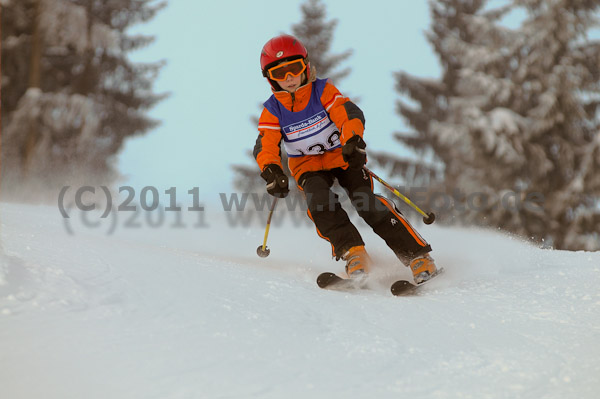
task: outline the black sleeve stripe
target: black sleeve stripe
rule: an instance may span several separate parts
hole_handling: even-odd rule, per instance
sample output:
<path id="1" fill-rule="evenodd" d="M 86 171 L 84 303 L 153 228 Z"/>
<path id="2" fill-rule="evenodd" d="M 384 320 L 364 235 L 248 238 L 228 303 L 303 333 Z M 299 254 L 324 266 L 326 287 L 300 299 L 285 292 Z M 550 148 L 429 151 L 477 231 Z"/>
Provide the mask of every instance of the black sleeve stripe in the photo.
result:
<path id="1" fill-rule="evenodd" d="M 355 104 L 351 101 L 348 101 L 342 105 L 344 106 L 348 118 L 349 120 L 358 118 L 362 123 L 364 127 L 365 125 L 365 120 L 364 115 L 361 109 Z"/>
<path id="2" fill-rule="evenodd" d="M 254 159 L 256 160 L 258 156 L 262 150 L 262 136 L 263 135 L 259 134 L 256 141 L 253 152 Z"/>

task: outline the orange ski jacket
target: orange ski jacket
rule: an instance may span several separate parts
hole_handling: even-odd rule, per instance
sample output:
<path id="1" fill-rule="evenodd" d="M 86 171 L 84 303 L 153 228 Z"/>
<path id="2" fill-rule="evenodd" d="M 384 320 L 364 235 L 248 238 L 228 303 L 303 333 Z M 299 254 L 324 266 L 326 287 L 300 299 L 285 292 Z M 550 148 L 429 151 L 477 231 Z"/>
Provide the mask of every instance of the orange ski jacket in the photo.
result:
<path id="1" fill-rule="evenodd" d="M 342 95 L 338 89 L 328 80 L 320 98 L 321 103 L 340 133 L 340 142 L 342 147 L 349 138 L 355 135 L 363 136 L 364 128 L 364 117 L 362 111 L 350 100 Z M 254 156 L 261 171 L 269 164 L 278 164 L 281 168 L 281 142 L 283 138 L 278 118 L 268 110 L 264 108 L 260 117 L 258 127 L 259 133 L 254 150 Z M 308 155 L 288 158 L 288 166 L 296 182 L 302 174 L 313 171 L 328 170 L 340 167 L 346 169 L 349 165 L 343 160 L 341 147 L 316 155 Z M 273 91 L 275 98 L 288 110 L 294 112 L 302 111 L 308 104 L 312 93 L 313 78 L 309 83 L 300 87 L 293 93 L 285 91 Z"/>

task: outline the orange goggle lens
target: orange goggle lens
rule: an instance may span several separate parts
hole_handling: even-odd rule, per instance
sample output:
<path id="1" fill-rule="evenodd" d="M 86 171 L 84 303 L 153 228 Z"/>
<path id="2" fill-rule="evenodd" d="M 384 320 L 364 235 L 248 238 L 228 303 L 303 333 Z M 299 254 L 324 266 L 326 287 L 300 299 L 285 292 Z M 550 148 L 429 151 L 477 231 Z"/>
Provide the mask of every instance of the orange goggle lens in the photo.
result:
<path id="1" fill-rule="evenodd" d="M 288 74 L 290 74 L 295 77 L 298 76 L 305 71 L 306 65 L 302 59 L 295 60 L 283 63 L 269 69 L 268 74 L 269 78 L 276 81 L 285 81 Z"/>

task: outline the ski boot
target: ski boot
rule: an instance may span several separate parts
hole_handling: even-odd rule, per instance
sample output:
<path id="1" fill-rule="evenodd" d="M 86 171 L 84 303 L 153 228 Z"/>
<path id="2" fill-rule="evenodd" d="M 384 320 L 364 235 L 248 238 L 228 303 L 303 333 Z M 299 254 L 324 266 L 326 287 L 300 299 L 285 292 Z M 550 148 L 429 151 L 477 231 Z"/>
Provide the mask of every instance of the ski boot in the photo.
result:
<path id="1" fill-rule="evenodd" d="M 364 246 L 356 246 L 349 249 L 341 258 L 346 261 L 346 273 L 350 278 L 354 278 L 366 276 L 370 269 L 371 260 L 369 256 L 366 251 Z"/>
<path id="2" fill-rule="evenodd" d="M 415 284 L 420 284 L 428 280 L 437 273 L 437 268 L 433 260 L 428 253 L 415 258 L 410 263 L 411 272 L 412 271 Z"/>

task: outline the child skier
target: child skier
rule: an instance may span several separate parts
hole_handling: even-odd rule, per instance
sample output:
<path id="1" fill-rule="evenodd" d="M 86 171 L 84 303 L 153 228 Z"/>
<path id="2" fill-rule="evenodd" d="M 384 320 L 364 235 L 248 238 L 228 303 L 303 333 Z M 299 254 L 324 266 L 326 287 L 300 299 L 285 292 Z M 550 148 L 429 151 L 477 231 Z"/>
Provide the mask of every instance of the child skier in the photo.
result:
<path id="1" fill-rule="evenodd" d="M 289 35 L 280 35 L 269 40 L 263 47 L 260 58 L 262 73 L 271 85 L 273 95 L 265 102 L 258 126 L 259 134 L 253 151 L 269 194 L 283 198 L 289 193 L 288 178 L 282 170 L 280 153 L 282 140 L 288 157 L 288 166 L 308 204 L 308 216 L 313 220 L 319 236 L 330 242 L 334 257 L 346 261 L 346 273 L 351 278 L 362 276 L 369 272 L 371 265 L 363 240 L 331 189 L 335 179 L 345 189 L 358 213 L 386 243 L 403 263 L 411 268 L 416 284 L 425 281 L 437 271 L 434 262 L 429 255 L 431 247 L 415 230 L 389 200 L 373 193 L 373 181 L 363 168 L 367 160 L 363 135 L 365 123 L 363 112 L 351 101 L 342 95 L 330 81 L 316 78 L 316 69 L 310 65 L 307 50 L 299 40 Z"/>

